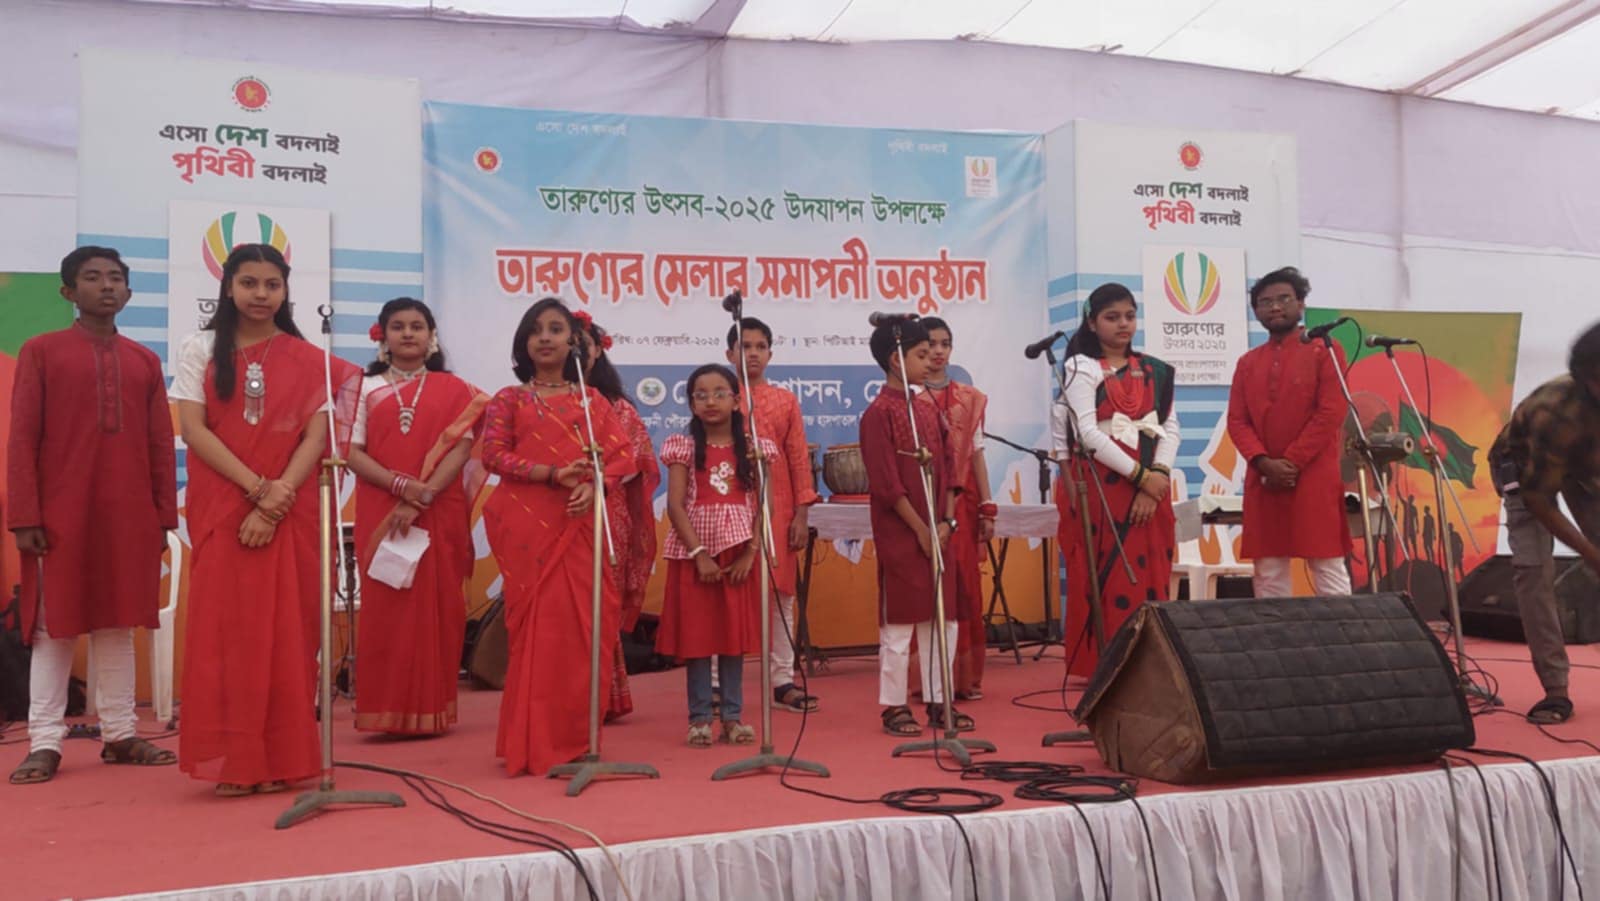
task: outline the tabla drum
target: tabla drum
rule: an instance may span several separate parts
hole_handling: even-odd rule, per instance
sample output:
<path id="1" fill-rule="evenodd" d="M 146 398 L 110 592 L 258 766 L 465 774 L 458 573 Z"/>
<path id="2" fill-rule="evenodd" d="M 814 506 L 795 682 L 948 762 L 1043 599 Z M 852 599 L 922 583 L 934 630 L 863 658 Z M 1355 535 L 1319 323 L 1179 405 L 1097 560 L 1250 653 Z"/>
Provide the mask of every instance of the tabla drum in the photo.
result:
<path id="1" fill-rule="evenodd" d="M 824 454 L 822 472 L 824 483 L 834 495 L 866 495 L 869 490 L 868 479 L 859 444 L 843 444 L 830 447 Z"/>

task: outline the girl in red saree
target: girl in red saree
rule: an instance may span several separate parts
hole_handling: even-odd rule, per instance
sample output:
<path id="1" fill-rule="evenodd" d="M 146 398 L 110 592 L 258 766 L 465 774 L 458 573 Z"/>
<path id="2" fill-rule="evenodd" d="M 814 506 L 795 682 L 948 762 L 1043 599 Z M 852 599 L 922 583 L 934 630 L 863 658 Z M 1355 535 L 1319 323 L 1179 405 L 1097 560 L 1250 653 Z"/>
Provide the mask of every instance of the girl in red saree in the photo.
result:
<path id="1" fill-rule="evenodd" d="M 1100 483 L 1111 512 L 1109 521 L 1095 486 L 1089 483 L 1087 496 L 1106 642 L 1142 602 L 1167 600 L 1175 546 L 1175 525 L 1169 482 L 1179 443 L 1179 424 L 1173 410 L 1173 367 L 1130 348 L 1137 325 L 1136 303 L 1130 290 L 1112 282 L 1094 289 L 1085 305 L 1085 319 L 1069 343 L 1064 375 L 1066 391 L 1053 408 L 1053 446 L 1067 470 L 1055 489 L 1060 518 L 1058 537 L 1066 562 L 1069 589 L 1065 609 L 1067 654 L 1071 674 L 1090 676 L 1098 662 L 1098 650 L 1088 622 L 1089 592 L 1088 550 L 1077 505 L 1075 474 L 1079 466 L 1090 466 L 1089 476 Z M 1073 442 L 1080 442 L 1092 459 L 1086 462 L 1072 455 Z M 1116 536 L 1121 538 L 1122 557 L 1116 551 Z"/>
<path id="2" fill-rule="evenodd" d="M 660 469 L 647 427 L 624 388 L 620 376 L 607 355 L 612 343 L 608 333 L 581 311 L 574 315 L 587 331 L 586 381 L 611 403 L 618 422 L 634 453 L 634 469 L 624 477 L 619 490 L 607 493 L 607 509 L 618 555 L 618 581 L 621 597 L 620 629 L 614 650 L 613 679 L 605 714 L 607 721 L 618 719 L 633 710 L 620 635 L 632 631 L 638 622 L 657 550 L 656 518 L 652 501 L 661 480 Z"/>
<path id="3" fill-rule="evenodd" d="M 474 559 L 470 527 L 471 497 L 461 477 L 472 450 L 473 436 L 489 397 L 446 370 L 432 312 L 421 301 L 403 297 L 384 304 L 372 333 L 380 343 L 378 359 L 368 367 L 351 441 L 349 467 L 356 476 L 356 548 L 362 580 L 358 638 L 360 677 L 355 728 L 404 735 L 443 734 L 456 720 L 457 683 L 465 628 L 465 587 Z M 374 555 L 386 537 L 407 535 L 412 527 L 424 529 L 430 538 L 408 589 L 398 589 L 367 574 Z"/>
<path id="4" fill-rule="evenodd" d="M 592 622 L 592 567 L 594 548 L 591 514 L 595 499 L 594 473 L 588 455 L 584 402 L 588 403 L 609 493 L 635 468 L 632 452 L 609 403 L 595 388 L 579 394 L 576 368 L 584 349 L 572 346 L 580 324 L 558 299 L 546 298 L 533 305 L 522 318 L 513 340 L 514 373 L 523 384 L 503 389 L 490 401 L 485 415 L 483 449 L 484 466 L 502 479 L 485 505 L 485 525 L 502 577 L 509 655 L 496 747 L 508 774 L 540 774 L 587 752 L 589 701 L 588 673 Z M 600 692 L 603 700 L 610 691 L 615 643 L 604 639 L 619 633 L 620 595 L 614 566 L 602 565 Z"/>
<path id="5" fill-rule="evenodd" d="M 318 647 L 319 535 L 316 469 L 330 448 L 323 352 L 300 338 L 287 305 L 289 267 L 280 253 L 270 245 L 241 245 L 225 261 L 216 313 L 207 329 L 183 342 L 170 395 L 178 402 L 181 432 L 188 449 L 187 523 L 192 549 L 182 685 L 183 719 L 179 748 L 180 768 L 197 779 L 215 782 L 219 797 L 283 790 L 320 771 L 319 740 L 313 705 Z M 360 371 L 334 359 L 335 414 L 352 412 Z"/>

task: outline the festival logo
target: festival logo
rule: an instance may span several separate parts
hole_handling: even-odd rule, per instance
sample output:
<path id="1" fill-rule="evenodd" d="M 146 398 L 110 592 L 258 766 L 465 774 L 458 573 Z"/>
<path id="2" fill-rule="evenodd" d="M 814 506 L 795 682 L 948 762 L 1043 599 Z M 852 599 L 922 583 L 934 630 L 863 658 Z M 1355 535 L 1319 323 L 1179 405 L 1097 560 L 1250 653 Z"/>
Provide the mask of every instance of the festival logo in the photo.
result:
<path id="1" fill-rule="evenodd" d="M 970 156 L 965 158 L 966 197 L 984 198 L 997 196 L 998 186 L 996 158 L 991 156 L 978 157 Z"/>
<path id="2" fill-rule="evenodd" d="M 1199 168 L 1203 160 L 1203 153 L 1200 147 L 1192 142 L 1185 142 L 1179 149 L 1179 160 L 1186 170 L 1194 171 Z"/>
<path id="3" fill-rule="evenodd" d="M 235 81 L 232 90 L 232 96 L 238 106 L 248 112 L 258 112 L 266 108 L 270 102 L 270 92 L 266 84 L 256 76 L 247 76 Z"/>
<path id="4" fill-rule="evenodd" d="M 636 387 L 636 396 L 641 403 L 650 406 L 658 406 L 666 400 L 667 390 L 663 381 L 659 377 L 650 376 L 640 380 Z"/>
<path id="5" fill-rule="evenodd" d="M 502 160 L 497 150 L 488 147 L 478 148 L 475 154 L 474 161 L 477 168 L 486 173 L 494 173 L 500 168 Z"/>
<path id="6" fill-rule="evenodd" d="M 201 255 L 208 271 L 219 281 L 223 276 L 223 265 L 231 251 L 241 244 L 252 243 L 268 244 L 281 252 L 287 261 L 292 263 L 290 242 L 284 229 L 265 214 L 242 215 L 237 211 L 229 211 L 213 221 L 206 229 L 202 238 Z"/>
<path id="7" fill-rule="evenodd" d="M 1164 292 L 1167 299 L 1178 312 L 1190 316 L 1201 316 L 1208 312 L 1216 305 L 1221 293 L 1221 277 L 1217 267 L 1208 255 L 1198 252 L 1180 252 L 1173 257 L 1166 266 L 1163 281 Z"/>

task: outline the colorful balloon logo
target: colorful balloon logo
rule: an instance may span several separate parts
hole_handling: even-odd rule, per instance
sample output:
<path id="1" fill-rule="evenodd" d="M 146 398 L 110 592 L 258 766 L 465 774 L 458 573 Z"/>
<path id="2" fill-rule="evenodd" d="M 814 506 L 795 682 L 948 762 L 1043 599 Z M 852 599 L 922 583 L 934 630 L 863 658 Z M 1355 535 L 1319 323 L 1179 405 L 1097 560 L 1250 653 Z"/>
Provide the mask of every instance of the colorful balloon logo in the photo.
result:
<path id="1" fill-rule="evenodd" d="M 1221 281 L 1217 267 L 1206 254 L 1183 252 L 1177 254 L 1167 265 L 1164 278 L 1164 294 L 1174 308 L 1187 315 L 1196 316 L 1205 314 L 1213 308 L 1220 297 Z M 1190 291 L 1191 284 L 1196 285 L 1198 290 Z M 1186 268 L 1186 258 L 1192 258 Z M 1187 271 L 1197 267 L 1197 273 Z"/>
<path id="2" fill-rule="evenodd" d="M 242 216 L 236 212 L 228 212 L 211 223 L 205 232 L 202 242 L 202 256 L 207 268 L 214 277 L 220 280 L 223 274 L 223 265 L 231 251 L 240 244 L 253 243 L 268 244 L 282 253 L 286 260 L 291 262 L 291 246 L 287 235 L 281 226 L 264 214 Z"/>

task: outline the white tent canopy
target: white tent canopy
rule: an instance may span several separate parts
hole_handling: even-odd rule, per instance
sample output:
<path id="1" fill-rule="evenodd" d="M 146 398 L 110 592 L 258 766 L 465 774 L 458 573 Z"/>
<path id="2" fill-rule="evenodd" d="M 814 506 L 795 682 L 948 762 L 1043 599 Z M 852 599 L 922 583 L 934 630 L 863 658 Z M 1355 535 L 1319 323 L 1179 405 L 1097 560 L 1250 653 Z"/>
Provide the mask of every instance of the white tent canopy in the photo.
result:
<path id="1" fill-rule="evenodd" d="M 1383 91 L 1600 120 L 1600 26 L 1600 0 L 1165 0 L 663 0 L 165 0 L 147 2 L 325 12 L 334 14 L 514 22 L 707 37 L 840 42 L 964 40 L 1090 51 L 1298 77 Z"/>

